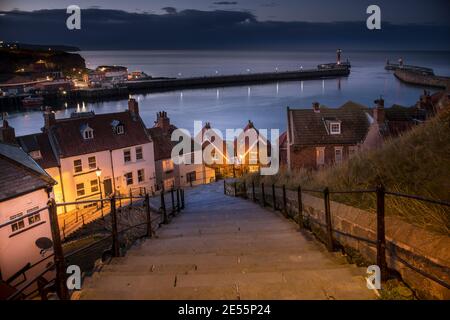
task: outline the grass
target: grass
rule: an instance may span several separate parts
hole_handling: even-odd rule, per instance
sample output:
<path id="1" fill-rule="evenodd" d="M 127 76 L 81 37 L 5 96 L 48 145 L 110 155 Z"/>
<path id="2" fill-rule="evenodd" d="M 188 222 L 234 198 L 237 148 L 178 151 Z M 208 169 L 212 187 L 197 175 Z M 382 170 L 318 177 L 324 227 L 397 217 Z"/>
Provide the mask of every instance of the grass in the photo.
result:
<path id="1" fill-rule="evenodd" d="M 252 181 L 280 185 L 285 184 L 287 188 L 295 188 L 299 185 L 305 188 L 321 189 L 328 187 L 333 190 L 373 189 L 378 183 L 383 183 L 386 189 L 391 191 L 423 196 L 429 198 L 450 201 L 450 107 L 434 118 L 399 137 L 388 141 L 379 149 L 359 153 L 350 160 L 338 165 L 330 167 L 317 171 L 300 170 L 296 171 L 282 171 L 276 176 L 264 176 L 248 175 L 244 177 L 248 183 Z M 386 214 L 398 216 L 409 222 L 436 232 L 449 235 L 450 227 L 450 208 L 409 199 L 386 196 Z M 375 212 L 375 194 L 347 194 L 333 195 L 331 199 L 370 211 Z"/>

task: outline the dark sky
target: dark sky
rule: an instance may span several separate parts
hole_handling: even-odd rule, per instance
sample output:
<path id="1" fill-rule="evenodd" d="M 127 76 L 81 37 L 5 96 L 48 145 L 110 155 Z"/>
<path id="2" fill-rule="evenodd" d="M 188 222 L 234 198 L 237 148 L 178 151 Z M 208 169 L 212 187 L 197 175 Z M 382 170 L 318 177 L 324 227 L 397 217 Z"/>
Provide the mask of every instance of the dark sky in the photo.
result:
<path id="1" fill-rule="evenodd" d="M 426 50 L 450 50 L 450 20 L 448 16 L 450 0 L 370 0 L 316 0 L 312 1 L 300 0 L 168 0 L 83 0 L 0 0 L 0 40 L 47 44 L 59 44 L 76 45 L 83 49 L 252 49 L 309 48 L 313 49 L 343 47 L 355 49 Z M 82 10 L 82 30 L 68 31 L 65 25 L 67 15 L 64 8 L 71 4 L 78 4 Z M 382 12 L 382 31 L 369 31 L 366 27 L 366 7 L 371 4 L 380 5 Z"/>

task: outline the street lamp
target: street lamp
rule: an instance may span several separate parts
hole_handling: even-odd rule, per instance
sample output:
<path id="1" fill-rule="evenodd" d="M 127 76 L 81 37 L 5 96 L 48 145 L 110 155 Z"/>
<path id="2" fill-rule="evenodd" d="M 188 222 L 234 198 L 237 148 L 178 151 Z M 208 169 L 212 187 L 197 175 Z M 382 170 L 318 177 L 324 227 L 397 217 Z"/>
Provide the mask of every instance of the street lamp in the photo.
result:
<path id="1" fill-rule="evenodd" d="M 96 172 L 95 171 L 98 180 L 98 184 L 100 193 L 100 196 L 102 212 L 103 214 L 103 208 L 104 206 L 102 196 L 102 191 L 100 177 L 102 173 L 102 170 L 101 169 L 97 167 Z"/>

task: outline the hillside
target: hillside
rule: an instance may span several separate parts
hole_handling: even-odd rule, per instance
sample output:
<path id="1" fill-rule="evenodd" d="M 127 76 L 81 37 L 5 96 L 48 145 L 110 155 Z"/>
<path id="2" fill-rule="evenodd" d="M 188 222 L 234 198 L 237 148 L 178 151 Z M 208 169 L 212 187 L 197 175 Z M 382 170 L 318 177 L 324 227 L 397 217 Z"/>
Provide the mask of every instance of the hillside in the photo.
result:
<path id="1" fill-rule="evenodd" d="M 450 108 L 446 107 L 438 116 L 424 124 L 395 139 L 386 142 L 382 148 L 368 152 L 358 154 L 350 160 L 338 166 L 331 167 L 318 172 L 309 172 L 305 170 L 290 173 L 282 172 L 276 176 L 253 177 L 267 183 L 286 184 L 287 187 L 294 188 L 301 184 L 304 188 L 323 189 L 326 185 L 332 190 L 350 190 L 374 188 L 378 182 L 382 182 L 388 190 L 443 200 L 450 201 Z M 387 196 L 386 201 L 386 214 L 390 214 L 400 216 L 410 222 L 442 233 L 448 234 L 450 230 L 450 208 L 436 205 L 429 205 L 418 201 Z M 348 195 L 333 195 L 331 199 L 372 211 L 375 207 L 375 194 L 352 194 Z M 249 175 L 248 182 L 253 178 Z"/>

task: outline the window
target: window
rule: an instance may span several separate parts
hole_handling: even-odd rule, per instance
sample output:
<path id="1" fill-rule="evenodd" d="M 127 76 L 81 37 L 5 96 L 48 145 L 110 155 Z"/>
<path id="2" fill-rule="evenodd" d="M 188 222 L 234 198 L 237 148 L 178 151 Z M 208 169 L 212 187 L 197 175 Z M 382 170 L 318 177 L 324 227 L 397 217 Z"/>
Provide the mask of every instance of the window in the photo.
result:
<path id="1" fill-rule="evenodd" d="M 325 147 L 317 147 L 316 150 L 316 163 L 319 167 L 319 165 L 324 165 L 325 161 Z"/>
<path id="2" fill-rule="evenodd" d="M 141 169 L 137 171 L 138 175 L 138 181 L 139 183 L 144 181 L 145 179 L 144 173 L 144 169 Z"/>
<path id="3" fill-rule="evenodd" d="M 25 226 L 24 221 L 23 219 L 11 224 L 12 233 L 13 232 L 15 232 L 19 230 L 24 228 Z M 21 213 L 14 215 L 10 217 L 10 220 L 14 220 L 21 217 L 23 214 L 24 213 Z"/>
<path id="4" fill-rule="evenodd" d="M 127 173 L 124 175 L 126 182 L 127 187 L 128 185 L 132 185 L 133 183 L 133 176 L 131 171 L 130 173 Z"/>
<path id="5" fill-rule="evenodd" d="M 93 130 L 89 128 L 87 128 L 84 132 L 84 139 L 88 140 L 89 139 L 93 139 Z"/>
<path id="6" fill-rule="evenodd" d="M 341 132 L 341 124 L 338 122 L 331 122 L 330 125 L 330 134 L 340 134 Z"/>
<path id="7" fill-rule="evenodd" d="M 171 179 L 165 179 L 163 183 L 164 183 L 164 188 L 165 190 L 169 190 L 173 188 L 174 186 L 174 182 L 175 182 L 174 178 L 169 178 Z"/>
<path id="8" fill-rule="evenodd" d="M 120 135 L 123 134 L 124 134 L 124 126 L 122 125 L 118 125 L 116 128 L 116 134 Z"/>
<path id="9" fill-rule="evenodd" d="M 95 180 L 91 180 L 90 182 L 91 192 L 92 193 L 98 192 L 99 190 L 98 180 L 96 178 Z"/>
<path id="10" fill-rule="evenodd" d="M 131 162 L 131 151 L 129 150 L 124 150 L 124 161 L 125 163 L 130 162 Z"/>
<path id="11" fill-rule="evenodd" d="M 89 169 L 91 169 L 92 170 L 97 168 L 96 161 L 96 157 L 89 157 L 88 159 Z"/>
<path id="12" fill-rule="evenodd" d="M 343 147 L 335 147 L 335 163 L 339 163 L 342 162 L 343 156 Z"/>
<path id="13" fill-rule="evenodd" d="M 349 158 L 353 157 L 356 153 L 357 151 L 357 147 L 355 146 L 351 146 L 348 148 Z"/>
<path id="14" fill-rule="evenodd" d="M 172 160 L 171 159 L 167 159 L 162 161 L 163 171 L 166 172 L 172 171 L 174 168 L 174 164 Z"/>
<path id="15" fill-rule="evenodd" d="M 42 219 L 40 219 L 40 215 L 39 213 L 28 217 L 28 222 L 30 226 L 32 224 L 38 222 Z"/>
<path id="16" fill-rule="evenodd" d="M 76 188 L 77 194 L 78 197 L 86 195 L 85 194 L 84 183 L 78 183 L 80 184 L 76 184 Z"/>
<path id="17" fill-rule="evenodd" d="M 28 154 L 35 160 L 37 160 L 42 159 L 42 155 L 40 151 L 41 150 L 34 150 L 36 151 L 32 151 Z"/>
<path id="18" fill-rule="evenodd" d="M 137 147 L 136 150 L 136 160 L 142 160 L 143 158 L 143 154 L 142 147 Z"/>
<path id="19" fill-rule="evenodd" d="M 83 168 L 82 170 L 82 160 L 78 159 L 79 160 L 74 160 L 74 172 L 77 173 L 82 172 Z"/>
<path id="20" fill-rule="evenodd" d="M 187 173 L 186 177 L 187 181 L 187 183 L 192 183 L 196 181 L 196 171 L 192 171 L 192 172 Z"/>

